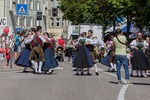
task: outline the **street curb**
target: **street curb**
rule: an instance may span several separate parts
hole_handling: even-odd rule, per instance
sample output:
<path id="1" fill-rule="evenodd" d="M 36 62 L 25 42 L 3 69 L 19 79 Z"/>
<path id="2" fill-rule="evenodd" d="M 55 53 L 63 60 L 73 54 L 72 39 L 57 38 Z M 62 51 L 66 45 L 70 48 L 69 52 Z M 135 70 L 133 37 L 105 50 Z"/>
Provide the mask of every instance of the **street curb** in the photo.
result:
<path id="1" fill-rule="evenodd" d="M 0 69 L 0 72 L 7 72 L 18 71 L 22 71 L 24 69 L 22 68 L 14 68 L 10 69 Z"/>

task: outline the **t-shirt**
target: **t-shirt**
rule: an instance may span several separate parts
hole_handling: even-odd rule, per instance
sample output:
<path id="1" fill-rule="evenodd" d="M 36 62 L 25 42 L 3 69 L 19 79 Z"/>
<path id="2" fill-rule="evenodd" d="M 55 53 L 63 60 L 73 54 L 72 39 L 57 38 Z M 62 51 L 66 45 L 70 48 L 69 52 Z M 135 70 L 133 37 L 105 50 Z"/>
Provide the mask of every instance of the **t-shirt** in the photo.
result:
<path id="1" fill-rule="evenodd" d="M 19 36 L 17 35 L 14 36 L 15 41 L 15 45 L 19 46 L 20 42 L 19 40 Z"/>
<path id="2" fill-rule="evenodd" d="M 116 50 L 115 54 L 118 55 L 126 55 L 126 45 L 123 44 L 119 42 L 116 38 L 115 36 L 114 41 L 116 49 Z M 121 42 L 126 43 L 127 40 L 125 36 L 121 35 L 123 36 L 118 36 L 118 38 Z"/>
<path id="3" fill-rule="evenodd" d="M 65 41 L 62 39 L 58 39 L 58 44 L 63 47 L 64 47 L 64 45 Z"/>

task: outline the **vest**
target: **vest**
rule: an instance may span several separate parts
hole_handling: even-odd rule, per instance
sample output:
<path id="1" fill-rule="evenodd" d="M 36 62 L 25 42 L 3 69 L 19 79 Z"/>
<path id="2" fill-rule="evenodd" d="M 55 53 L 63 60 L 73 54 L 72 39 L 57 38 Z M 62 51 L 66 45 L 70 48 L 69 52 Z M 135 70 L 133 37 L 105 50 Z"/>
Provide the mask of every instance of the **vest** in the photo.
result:
<path id="1" fill-rule="evenodd" d="M 35 47 L 38 46 L 42 46 L 42 41 L 39 37 L 39 35 L 34 35 L 34 38 L 31 43 L 33 47 L 34 45 Z"/>

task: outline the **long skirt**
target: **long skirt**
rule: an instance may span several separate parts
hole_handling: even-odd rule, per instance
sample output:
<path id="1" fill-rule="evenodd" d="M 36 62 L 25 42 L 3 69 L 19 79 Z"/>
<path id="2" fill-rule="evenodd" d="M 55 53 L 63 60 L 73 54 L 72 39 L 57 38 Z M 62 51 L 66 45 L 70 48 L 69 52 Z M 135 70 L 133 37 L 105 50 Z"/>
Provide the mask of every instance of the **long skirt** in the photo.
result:
<path id="1" fill-rule="evenodd" d="M 148 61 L 148 60 L 143 52 L 143 51 L 138 50 L 133 53 L 133 58 L 130 60 L 132 60 L 131 64 L 132 62 L 132 69 L 135 70 L 149 70 L 150 69 L 150 65 Z"/>
<path id="2" fill-rule="evenodd" d="M 110 66 L 110 60 L 109 62 L 110 56 L 108 54 L 103 58 L 102 58 L 100 63 L 104 64 L 102 65 Z"/>
<path id="3" fill-rule="evenodd" d="M 78 68 L 91 68 L 94 64 L 92 57 L 89 51 L 85 46 L 81 46 L 77 52 L 77 53 L 73 62 L 73 67 Z"/>
<path id="4" fill-rule="evenodd" d="M 49 69 L 54 68 L 58 66 L 58 64 L 55 58 L 54 57 L 54 56 L 50 48 L 47 48 L 44 52 L 44 57 L 45 61 L 44 61 L 42 69 L 45 71 Z"/>
<path id="5" fill-rule="evenodd" d="M 31 67 L 31 64 L 29 60 L 30 54 L 31 51 L 25 48 L 18 58 L 15 62 L 16 65 L 24 67 Z"/>

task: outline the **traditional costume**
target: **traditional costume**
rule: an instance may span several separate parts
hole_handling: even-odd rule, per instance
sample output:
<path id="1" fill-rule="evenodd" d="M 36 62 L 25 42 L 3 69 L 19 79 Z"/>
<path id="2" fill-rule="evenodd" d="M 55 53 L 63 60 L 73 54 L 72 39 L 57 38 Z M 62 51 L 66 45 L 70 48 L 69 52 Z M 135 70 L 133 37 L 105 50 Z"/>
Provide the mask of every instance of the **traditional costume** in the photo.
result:
<path id="1" fill-rule="evenodd" d="M 138 49 L 139 50 L 134 50 L 133 55 L 131 62 L 132 66 L 132 70 L 140 70 L 141 72 L 141 76 L 143 76 L 142 71 L 145 71 L 150 69 L 150 65 L 147 58 L 146 57 L 144 53 L 143 48 L 146 48 L 144 49 L 148 48 L 148 43 L 146 41 L 142 40 L 133 40 L 130 45 L 133 50 L 136 46 Z"/>
<path id="2" fill-rule="evenodd" d="M 89 50 L 92 57 L 92 59 L 94 63 L 94 67 L 95 67 L 95 73 L 96 75 L 100 75 L 98 74 L 98 68 L 97 68 L 97 64 L 96 64 L 98 61 L 97 59 L 98 58 L 96 54 L 96 49 L 95 49 L 98 44 L 98 40 L 94 39 L 93 37 L 89 37 L 87 41 L 88 41 L 88 43 L 90 43 L 91 46 L 90 47 L 92 47 L 92 49 L 91 48 L 89 48 Z M 93 46 L 92 45 L 93 45 Z M 91 50 L 90 50 L 91 49 Z"/>
<path id="3" fill-rule="evenodd" d="M 51 47 L 52 43 L 51 40 L 47 40 L 46 44 L 45 42 L 43 47 L 44 53 L 44 58 L 45 60 L 43 64 L 43 68 L 42 68 L 45 72 L 49 71 L 49 73 L 52 73 L 53 72 L 53 68 L 57 67 L 58 65 L 58 64 L 55 58 L 54 57 L 54 56 L 51 49 L 52 45 Z M 49 41 L 50 41 L 50 42 L 49 43 Z"/>
<path id="4" fill-rule="evenodd" d="M 37 34 L 35 34 L 32 41 L 31 40 L 32 50 L 30 54 L 30 60 L 32 64 L 33 64 L 35 69 L 35 73 L 37 73 L 41 74 L 41 70 L 44 60 L 44 54 L 42 46 L 42 42 L 43 43 L 47 41 L 41 36 Z"/>
<path id="5" fill-rule="evenodd" d="M 101 59 L 101 63 L 107 66 L 109 66 L 108 72 L 109 71 L 115 71 L 116 70 L 115 57 L 115 50 L 113 42 L 114 41 L 110 41 L 106 43 L 107 50 L 108 54 L 103 58 Z"/>
<path id="6" fill-rule="evenodd" d="M 29 42 L 27 42 L 31 40 L 31 38 L 27 38 L 24 40 L 25 44 L 25 48 L 21 54 L 20 55 L 15 62 L 16 65 L 20 66 L 25 67 L 24 71 L 26 71 L 27 67 L 31 67 L 31 63 L 29 59 L 30 57 L 31 48 Z"/>
<path id="7" fill-rule="evenodd" d="M 77 68 L 78 71 L 80 68 L 83 70 L 83 68 L 91 68 L 94 64 L 93 59 L 92 61 L 92 57 L 89 51 L 85 45 L 84 44 L 86 43 L 86 39 L 84 38 L 80 38 L 79 41 L 80 46 L 78 50 L 75 58 L 73 62 L 73 67 Z M 80 73 L 83 74 L 83 73 L 84 72 Z M 78 75 L 78 72 L 77 73 Z"/>

